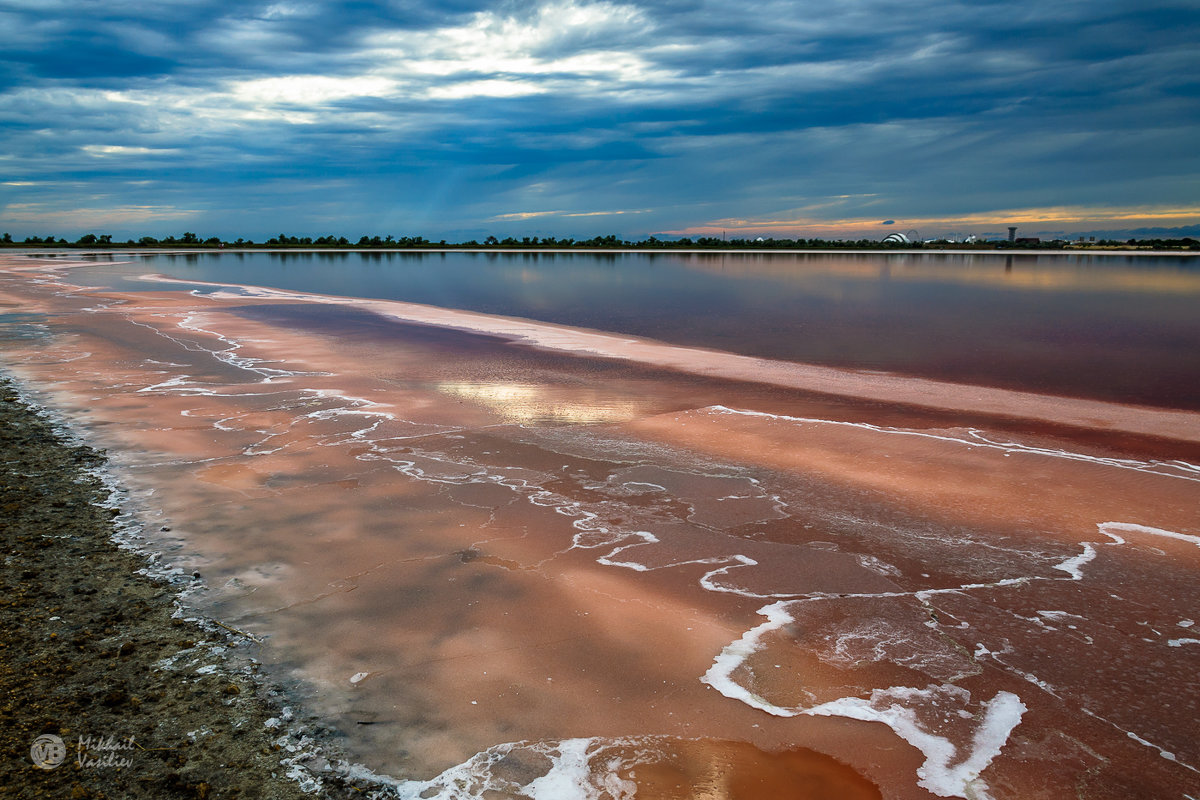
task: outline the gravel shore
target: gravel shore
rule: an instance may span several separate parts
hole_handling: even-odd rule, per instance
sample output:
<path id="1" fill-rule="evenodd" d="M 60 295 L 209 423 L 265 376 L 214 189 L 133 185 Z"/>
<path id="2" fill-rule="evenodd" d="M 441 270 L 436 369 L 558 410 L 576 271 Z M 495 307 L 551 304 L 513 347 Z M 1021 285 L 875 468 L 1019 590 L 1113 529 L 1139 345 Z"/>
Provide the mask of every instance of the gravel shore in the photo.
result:
<path id="1" fill-rule="evenodd" d="M 255 669 L 253 640 L 213 624 L 178 618 L 177 587 L 137 572 L 146 566 L 144 557 L 114 544 L 116 510 L 97 472 L 104 456 L 65 437 L 51 422 L 24 403 L 10 381 L 0 379 L 0 539 L 5 559 L 0 574 L 0 719 L 0 796 L 39 798 L 259 798 L 365 797 L 379 786 L 357 785 L 345 777 L 345 764 L 327 769 L 330 746 L 310 721 L 296 720 L 279 692 L 268 685 Z"/>

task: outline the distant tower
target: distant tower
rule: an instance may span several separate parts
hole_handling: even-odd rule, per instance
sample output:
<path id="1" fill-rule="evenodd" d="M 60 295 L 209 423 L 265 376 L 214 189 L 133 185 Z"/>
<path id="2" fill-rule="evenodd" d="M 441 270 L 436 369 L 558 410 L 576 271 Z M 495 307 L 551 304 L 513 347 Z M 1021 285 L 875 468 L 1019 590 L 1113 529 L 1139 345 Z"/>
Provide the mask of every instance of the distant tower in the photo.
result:
<path id="1" fill-rule="evenodd" d="M 1017 230 L 1017 226 L 1008 226 L 1008 242 L 1015 242 L 1015 234 Z"/>

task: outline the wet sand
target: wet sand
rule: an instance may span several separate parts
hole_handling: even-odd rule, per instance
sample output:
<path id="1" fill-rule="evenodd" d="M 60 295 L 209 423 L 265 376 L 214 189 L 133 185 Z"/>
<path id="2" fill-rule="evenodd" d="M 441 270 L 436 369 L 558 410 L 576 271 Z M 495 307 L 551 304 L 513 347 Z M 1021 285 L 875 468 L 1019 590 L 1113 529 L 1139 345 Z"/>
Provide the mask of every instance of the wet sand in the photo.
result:
<path id="1" fill-rule="evenodd" d="M 202 612 L 268 640 L 264 664 L 294 682 L 309 708 L 343 732 L 352 756 L 399 779 L 400 796 L 683 796 L 794 797 L 1184 797 L 1200 780 L 1200 752 L 1193 737 L 1200 635 L 1193 633 L 1200 576 L 1200 415 L 786 364 L 487 315 L 238 287 L 200 296 L 167 282 L 135 294 L 81 289 L 71 271 L 12 269 L 0 268 L 0 301 L 36 319 L 26 336 L 4 341 L 5 365 L 102 443 L 150 522 L 172 528 L 159 544 L 175 562 L 204 574 L 208 590 L 191 600 Z"/>

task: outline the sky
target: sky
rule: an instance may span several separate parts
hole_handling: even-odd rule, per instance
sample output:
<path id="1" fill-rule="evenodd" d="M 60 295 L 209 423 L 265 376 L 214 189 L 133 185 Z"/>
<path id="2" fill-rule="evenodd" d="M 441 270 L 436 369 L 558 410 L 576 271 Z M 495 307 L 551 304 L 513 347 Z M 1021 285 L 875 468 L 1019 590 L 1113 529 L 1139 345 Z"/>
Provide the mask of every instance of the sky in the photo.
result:
<path id="1" fill-rule="evenodd" d="M 194 231 L 205 237 L 416 235 L 453 241 L 496 236 L 758 236 L 875 238 L 916 229 L 922 238 L 955 234 L 1043 236 L 1200 235 L 1200 2 L 1101 1 L 797 0 L 646 0 L 641 2 L 426 0 L 333 3 L 208 0 L 0 0 L 0 229 L 17 237 L 111 232 L 118 239 Z"/>

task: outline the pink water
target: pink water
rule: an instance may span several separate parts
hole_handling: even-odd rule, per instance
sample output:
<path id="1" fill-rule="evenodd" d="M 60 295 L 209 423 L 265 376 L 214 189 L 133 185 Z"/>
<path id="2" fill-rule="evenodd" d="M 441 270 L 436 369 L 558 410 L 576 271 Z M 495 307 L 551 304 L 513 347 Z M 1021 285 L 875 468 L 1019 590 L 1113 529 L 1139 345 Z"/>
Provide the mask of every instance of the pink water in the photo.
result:
<path id="1" fill-rule="evenodd" d="M 522 320 L 414 305 L 242 288 L 198 296 L 169 281 L 137 293 L 85 288 L 75 271 L 8 258 L 0 266 L 0 303 L 40 317 L 37 335 L 4 339 L 3 363 L 108 450 L 116 468 L 174 561 L 205 576 L 208 590 L 190 601 L 220 621 L 266 640 L 260 656 L 342 734 L 353 758 L 400 781 L 394 791 L 409 797 L 1188 797 L 1200 788 L 1200 746 L 1195 735 L 1200 675 L 1200 414 L 790 364 Z"/>

